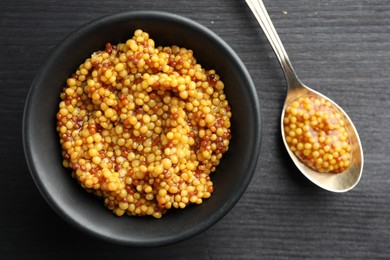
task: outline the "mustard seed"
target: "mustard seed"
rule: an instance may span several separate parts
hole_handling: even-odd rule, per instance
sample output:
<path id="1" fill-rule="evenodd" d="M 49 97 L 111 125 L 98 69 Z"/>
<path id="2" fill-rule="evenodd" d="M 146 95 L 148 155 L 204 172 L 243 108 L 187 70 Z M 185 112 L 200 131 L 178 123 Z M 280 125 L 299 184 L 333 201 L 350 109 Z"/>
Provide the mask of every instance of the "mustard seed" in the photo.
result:
<path id="1" fill-rule="evenodd" d="M 67 84 L 60 96 L 61 100 L 57 114 L 57 127 L 63 152 L 63 166 L 71 169 L 82 187 L 102 198 L 106 207 L 117 215 L 142 216 L 149 215 L 159 219 L 171 208 L 184 208 L 191 203 L 199 204 L 211 196 L 214 189 L 210 176 L 219 164 L 223 154 L 228 150 L 231 135 L 230 126 L 231 110 L 223 90 L 225 86 L 215 70 L 207 70 L 197 63 L 192 50 L 175 46 L 160 47 L 155 45 L 149 34 L 141 30 L 136 30 L 131 39 L 116 45 L 107 42 L 105 49 L 95 52 L 81 64 L 71 77 L 66 82 Z M 346 139 L 341 139 L 339 157 L 348 166 L 347 160 L 341 151 L 347 152 L 348 147 L 343 145 Z M 298 142 L 295 136 L 301 134 L 300 130 L 295 130 L 292 143 Z"/>
<path id="2" fill-rule="evenodd" d="M 349 136 L 345 127 L 345 120 L 333 105 L 323 98 L 318 98 L 311 95 L 306 97 L 302 97 L 294 101 L 287 107 L 283 121 L 286 140 L 290 149 L 298 158 L 303 163 L 314 170 L 320 172 L 340 173 L 346 170 L 351 163 L 352 157 L 350 153 L 351 149 Z"/>

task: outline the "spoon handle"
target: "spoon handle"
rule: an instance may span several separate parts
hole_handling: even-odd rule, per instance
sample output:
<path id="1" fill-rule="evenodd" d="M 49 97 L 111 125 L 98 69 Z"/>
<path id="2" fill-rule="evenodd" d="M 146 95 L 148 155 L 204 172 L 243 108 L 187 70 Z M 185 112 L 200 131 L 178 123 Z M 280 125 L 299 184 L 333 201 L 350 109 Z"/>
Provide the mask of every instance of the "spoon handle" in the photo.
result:
<path id="1" fill-rule="evenodd" d="M 296 87 L 300 87 L 301 84 L 292 66 L 286 51 L 280 39 L 272 22 L 264 5 L 262 0 L 245 0 L 263 30 L 271 45 L 279 61 L 285 75 L 289 89 Z"/>

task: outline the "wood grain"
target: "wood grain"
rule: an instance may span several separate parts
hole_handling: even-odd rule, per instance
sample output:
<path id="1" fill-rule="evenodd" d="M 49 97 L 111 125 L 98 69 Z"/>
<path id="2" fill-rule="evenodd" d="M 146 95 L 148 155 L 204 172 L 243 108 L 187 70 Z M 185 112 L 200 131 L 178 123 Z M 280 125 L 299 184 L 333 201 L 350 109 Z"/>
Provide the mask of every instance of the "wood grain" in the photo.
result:
<path id="1" fill-rule="evenodd" d="M 390 259 L 390 126 L 390 73 L 390 6 L 387 0 L 298 0 L 294 1 L 264 0 L 299 77 L 307 84 L 332 98 L 350 114 L 361 136 L 365 155 L 364 177 L 355 189 L 345 194 L 333 194 L 318 189 L 301 176 L 287 156 L 280 139 L 279 118 L 286 90 L 285 82 L 275 56 L 244 1 L 230 0 L 190 1 L 149 0 L 63 1 L 53 0 L 43 1 L 1 0 L 0 5 L 0 116 L 1 120 L 0 157 L 1 169 L 0 212 L 0 259 L 51 259 L 57 256 L 68 257 L 86 257 L 114 259 L 129 258 L 156 259 L 272 259 Z M 168 11 L 189 17 L 213 30 L 236 50 L 251 74 L 256 86 L 262 110 L 263 138 L 258 166 L 254 177 L 246 193 L 229 214 L 207 231 L 189 240 L 170 246 L 147 249 L 128 248 L 110 245 L 91 237 L 68 225 L 51 210 L 35 187 L 24 159 L 21 132 L 24 103 L 32 80 L 48 53 L 68 34 L 88 21 L 115 12 L 147 9 Z"/>

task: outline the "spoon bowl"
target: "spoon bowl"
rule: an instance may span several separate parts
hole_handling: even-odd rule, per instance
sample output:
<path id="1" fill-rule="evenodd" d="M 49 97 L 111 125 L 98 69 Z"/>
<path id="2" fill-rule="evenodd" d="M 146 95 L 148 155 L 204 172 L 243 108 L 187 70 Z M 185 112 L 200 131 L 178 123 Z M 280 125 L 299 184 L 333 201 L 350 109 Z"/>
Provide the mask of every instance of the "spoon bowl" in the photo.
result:
<path id="1" fill-rule="evenodd" d="M 356 186 L 361 177 L 363 166 L 363 154 L 359 137 L 355 127 L 345 111 L 333 101 L 324 95 L 306 86 L 299 82 L 299 86 L 289 87 L 282 112 L 281 118 L 282 138 L 286 148 L 293 161 L 299 170 L 311 181 L 322 188 L 334 192 L 345 192 Z M 332 104 L 337 110 L 343 114 L 346 129 L 349 134 L 351 146 L 352 165 L 347 170 L 339 174 L 331 173 L 320 173 L 308 167 L 298 159 L 296 155 L 291 150 L 286 142 L 283 120 L 287 106 L 300 97 L 304 97 L 305 96 L 312 96 L 324 98 Z"/>
<path id="2" fill-rule="evenodd" d="M 288 153 L 299 170 L 311 181 L 315 184 L 324 189 L 333 192 L 345 192 L 355 187 L 359 181 L 362 174 L 364 161 L 362 147 L 358 133 L 353 123 L 345 111 L 332 100 L 324 95 L 304 85 L 298 78 L 293 68 L 286 52 L 275 29 L 263 3 L 261 0 L 246 0 L 246 1 L 264 32 L 272 47 L 280 63 L 286 78 L 288 89 L 281 117 L 281 128 L 282 138 Z M 337 111 L 342 114 L 345 123 L 344 127 L 349 135 L 352 161 L 350 166 L 343 173 L 320 173 L 310 168 L 299 160 L 297 156 L 292 152 L 287 143 L 284 128 L 284 118 L 286 109 L 293 101 L 306 96 L 312 96 L 322 98 L 330 102 Z"/>

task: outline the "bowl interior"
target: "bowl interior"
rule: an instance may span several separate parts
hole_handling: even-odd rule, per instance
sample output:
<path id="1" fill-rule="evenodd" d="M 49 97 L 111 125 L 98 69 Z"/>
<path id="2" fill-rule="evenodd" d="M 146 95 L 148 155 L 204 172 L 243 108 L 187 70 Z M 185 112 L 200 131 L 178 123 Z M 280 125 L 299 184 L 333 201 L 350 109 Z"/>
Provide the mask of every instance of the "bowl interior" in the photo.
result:
<path id="1" fill-rule="evenodd" d="M 255 89 L 248 73 L 236 54 L 218 37 L 208 29 L 188 19 L 172 14 L 157 12 L 132 12 L 118 14 L 102 18 L 86 25 L 73 33 L 61 42 L 48 57 L 42 68 L 33 81 L 26 105 L 23 126 L 23 134 L 26 158 L 33 177 L 41 193 L 58 214 L 69 222 L 94 235 L 114 242 L 136 246 L 150 246 L 167 244 L 188 238 L 206 229 L 223 217 L 234 205 L 245 191 L 252 177 L 257 161 L 260 148 L 260 114 L 258 101 Z M 224 81 L 226 94 L 232 109 L 232 137 L 230 146 L 216 172 L 211 175 L 215 188 L 214 194 L 201 205 L 190 206 L 183 210 L 170 210 L 168 214 L 157 220 L 150 217 L 115 217 L 112 212 L 104 208 L 102 201 L 84 191 L 70 176 L 70 172 L 63 168 L 58 135 L 55 129 L 60 92 L 69 76 L 92 52 L 104 48 L 106 42 L 116 43 L 126 41 L 138 27 L 148 32 L 158 46 L 177 45 L 192 49 L 199 63 L 208 69 L 214 68 Z"/>

